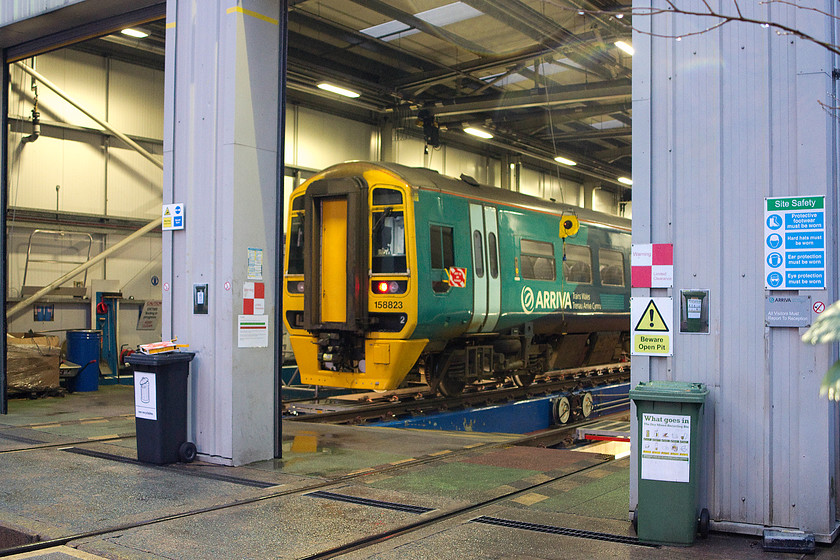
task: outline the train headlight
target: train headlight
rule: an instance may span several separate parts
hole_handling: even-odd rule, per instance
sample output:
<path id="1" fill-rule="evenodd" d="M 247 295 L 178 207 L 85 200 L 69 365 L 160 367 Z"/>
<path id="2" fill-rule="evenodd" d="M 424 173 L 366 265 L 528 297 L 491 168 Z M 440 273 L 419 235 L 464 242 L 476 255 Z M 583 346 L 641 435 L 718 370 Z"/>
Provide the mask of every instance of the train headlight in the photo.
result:
<path id="1" fill-rule="evenodd" d="M 376 284 L 377 292 L 381 294 L 388 293 L 389 291 L 389 283 L 385 281 L 381 281 Z"/>
<path id="2" fill-rule="evenodd" d="M 303 293 L 305 288 L 305 285 L 303 281 L 299 281 L 301 282 L 297 282 L 296 287 L 297 292 L 299 293 Z"/>
<path id="3" fill-rule="evenodd" d="M 398 292 L 399 290 L 399 286 L 397 282 L 395 281 L 391 281 L 388 285 L 388 291 L 393 294 Z"/>

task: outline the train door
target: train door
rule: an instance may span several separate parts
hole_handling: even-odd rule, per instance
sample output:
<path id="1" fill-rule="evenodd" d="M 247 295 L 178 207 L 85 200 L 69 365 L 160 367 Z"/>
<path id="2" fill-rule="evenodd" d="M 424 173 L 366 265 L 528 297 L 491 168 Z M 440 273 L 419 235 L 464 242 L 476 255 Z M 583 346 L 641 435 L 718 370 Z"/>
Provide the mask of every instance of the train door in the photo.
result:
<path id="1" fill-rule="evenodd" d="M 470 227 L 471 237 L 474 296 L 472 318 L 467 332 L 492 332 L 499 318 L 501 301 L 501 295 L 499 271 L 497 211 L 495 207 L 470 204 Z"/>
<path id="2" fill-rule="evenodd" d="M 361 235 L 362 229 L 359 216 L 364 216 L 364 199 L 367 186 L 362 179 L 344 178 L 317 181 L 310 185 L 305 196 L 305 210 L 307 234 L 304 241 L 304 267 L 307 280 L 304 295 L 304 327 L 309 331 L 323 329 L 345 331 L 355 329 L 360 320 L 364 320 L 366 302 L 356 295 L 355 287 L 359 285 L 366 269 L 362 260 L 366 252 L 365 235 Z"/>

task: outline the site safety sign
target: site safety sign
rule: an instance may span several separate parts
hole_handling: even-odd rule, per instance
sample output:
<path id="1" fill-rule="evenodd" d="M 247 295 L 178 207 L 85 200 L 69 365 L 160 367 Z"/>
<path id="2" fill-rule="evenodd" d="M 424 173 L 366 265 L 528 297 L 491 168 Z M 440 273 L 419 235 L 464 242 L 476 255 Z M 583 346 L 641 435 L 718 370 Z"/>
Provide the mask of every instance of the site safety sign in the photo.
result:
<path id="1" fill-rule="evenodd" d="M 632 355 L 646 356 L 669 356 L 673 355 L 671 342 L 673 330 L 673 297 L 632 297 L 631 301 Z"/>
<path id="2" fill-rule="evenodd" d="M 766 198 L 764 233 L 765 289 L 772 290 L 791 290 L 826 289 L 826 261 L 825 196 L 802 196 L 797 197 Z"/>

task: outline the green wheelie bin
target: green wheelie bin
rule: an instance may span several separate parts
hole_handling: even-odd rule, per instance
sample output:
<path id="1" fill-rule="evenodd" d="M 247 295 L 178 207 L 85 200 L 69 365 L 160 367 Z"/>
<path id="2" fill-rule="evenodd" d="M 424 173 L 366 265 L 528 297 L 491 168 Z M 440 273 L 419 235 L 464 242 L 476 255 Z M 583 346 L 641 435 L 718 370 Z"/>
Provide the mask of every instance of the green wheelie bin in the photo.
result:
<path id="1" fill-rule="evenodd" d="M 638 453 L 638 503 L 633 519 L 640 542 L 692 546 L 698 530 L 698 492 L 701 461 L 703 408 L 709 391 L 704 384 L 669 381 L 652 381 L 640 384 L 629 391 L 630 398 L 636 405 L 639 431 L 637 439 Z M 708 532 L 709 512 L 704 508 L 699 514 L 699 531 L 704 537 Z"/>

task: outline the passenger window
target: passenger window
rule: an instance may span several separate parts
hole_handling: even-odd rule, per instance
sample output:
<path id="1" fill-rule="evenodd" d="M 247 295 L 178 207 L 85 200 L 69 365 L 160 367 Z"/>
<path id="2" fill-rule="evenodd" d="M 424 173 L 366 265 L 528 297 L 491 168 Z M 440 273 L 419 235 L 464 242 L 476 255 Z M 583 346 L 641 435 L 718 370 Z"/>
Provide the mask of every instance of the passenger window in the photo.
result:
<path id="1" fill-rule="evenodd" d="M 494 232 L 490 232 L 487 239 L 488 245 L 488 258 L 489 262 L 490 276 L 495 280 L 498 276 L 498 257 L 496 236 Z"/>
<path id="2" fill-rule="evenodd" d="M 444 293 L 448 291 L 450 287 L 448 283 L 443 281 L 446 276 L 444 270 L 448 270 L 452 266 L 454 266 L 454 254 L 453 231 L 451 227 L 436 225 L 430 225 L 430 245 L 431 267 L 439 271 L 433 280 L 432 284 L 433 290 L 437 293 Z"/>
<path id="3" fill-rule="evenodd" d="M 475 271 L 476 278 L 484 278 L 483 245 L 482 236 L 481 231 L 475 230 L 473 234 L 473 244 Z"/>
<path id="4" fill-rule="evenodd" d="M 602 285 L 615 286 L 625 286 L 623 254 L 618 251 L 607 249 L 599 249 L 599 272 Z"/>
<path id="5" fill-rule="evenodd" d="M 554 254 L 554 245 L 551 243 L 526 239 L 522 239 L 520 243 L 521 261 L 521 276 L 526 279 L 555 281 L 556 277 L 556 260 Z"/>
<path id="6" fill-rule="evenodd" d="M 592 276 L 591 253 L 589 247 L 567 243 L 565 246 L 565 260 L 563 264 L 563 270 L 566 281 L 573 283 L 588 284 L 592 284 Z"/>

